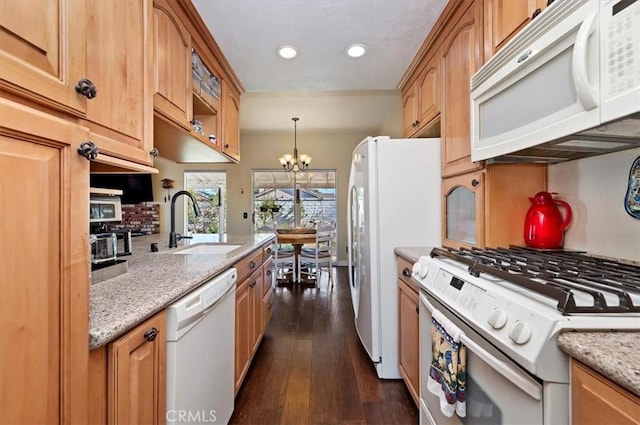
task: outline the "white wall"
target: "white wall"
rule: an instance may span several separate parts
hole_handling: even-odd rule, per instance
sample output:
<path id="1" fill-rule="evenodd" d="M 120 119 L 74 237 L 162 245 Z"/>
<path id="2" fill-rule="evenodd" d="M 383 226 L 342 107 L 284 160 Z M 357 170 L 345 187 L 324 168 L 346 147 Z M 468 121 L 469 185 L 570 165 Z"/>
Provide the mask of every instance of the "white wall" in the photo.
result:
<path id="1" fill-rule="evenodd" d="M 632 218 L 624 209 L 624 199 L 626 194 L 631 164 L 640 154 L 640 148 L 553 165 L 548 167 L 548 187 L 550 192 L 558 192 L 557 197 L 565 200 L 572 206 L 573 220 L 565 235 L 565 248 L 585 250 L 593 254 L 640 261 L 640 220 Z"/>

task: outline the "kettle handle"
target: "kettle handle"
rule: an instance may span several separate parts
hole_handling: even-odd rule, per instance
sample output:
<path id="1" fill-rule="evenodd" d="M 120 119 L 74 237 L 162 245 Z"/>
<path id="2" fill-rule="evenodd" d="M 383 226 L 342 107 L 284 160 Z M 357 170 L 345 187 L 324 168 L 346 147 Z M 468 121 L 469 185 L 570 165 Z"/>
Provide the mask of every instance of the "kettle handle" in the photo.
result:
<path id="1" fill-rule="evenodd" d="M 565 201 L 557 199 L 554 199 L 554 203 L 558 204 L 563 207 L 564 207 L 565 211 L 564 219 L 562 225 L 562 230 L 566 229 L 569 225 L 571 221 L 572 217 L 572 211 L 570 205 Z"/>

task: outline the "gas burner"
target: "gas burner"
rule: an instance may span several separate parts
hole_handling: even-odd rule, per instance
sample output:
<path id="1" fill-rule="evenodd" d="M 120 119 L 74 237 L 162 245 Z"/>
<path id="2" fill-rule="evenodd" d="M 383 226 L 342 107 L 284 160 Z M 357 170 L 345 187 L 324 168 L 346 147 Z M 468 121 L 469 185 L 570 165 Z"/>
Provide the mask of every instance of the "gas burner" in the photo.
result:
<path id="1" fill-rule="evenodd" d="M 638 299 L 640 292 L 640 267 L 613 260 L 586 255 L 582 252 L 558 250 L 548 251 L 534 250 L 521 247 L 511 246 L 510 248 L 458 249 L 446 247 L 432 249 L 430 257 L 443 257 L 468 266 L 468 272 L 477 278 L 483 273 L 500 279 L 557 301 L 557 309 L 564 315 L 579 313 L 640 313 L 640 303 Z"/>

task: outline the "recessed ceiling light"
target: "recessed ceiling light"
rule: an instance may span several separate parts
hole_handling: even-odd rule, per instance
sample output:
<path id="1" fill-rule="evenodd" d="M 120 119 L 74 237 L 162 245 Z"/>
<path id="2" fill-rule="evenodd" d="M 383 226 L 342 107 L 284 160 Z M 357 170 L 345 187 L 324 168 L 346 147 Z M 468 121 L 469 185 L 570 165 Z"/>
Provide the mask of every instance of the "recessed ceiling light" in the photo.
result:
<path id="1" fill-rule="evenodd" d="M 348 46 L 345 50 L 345 53 L 350 57 L 354 58 L 358 58 L 364 56 L 367 52 L 367 47 L 366 45 L 359 43 L 355 43 L 357 44 L 352 44 Z"/>
<path id="2" fill-rule="evenodd" d="M 277 55 L 284 59 L 292 59 L 296 57 L 298 53 L 298 49 L 293 46 L 289 45 L 282 45 L 277 48 Z"/>

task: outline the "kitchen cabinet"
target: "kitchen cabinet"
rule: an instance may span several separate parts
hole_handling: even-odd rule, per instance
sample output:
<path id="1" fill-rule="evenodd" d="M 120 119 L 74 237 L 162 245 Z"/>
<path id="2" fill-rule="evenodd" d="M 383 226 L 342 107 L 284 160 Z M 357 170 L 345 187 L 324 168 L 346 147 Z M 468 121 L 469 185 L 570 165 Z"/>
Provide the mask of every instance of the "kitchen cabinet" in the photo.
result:
<path id="1" fill-rule="evenodd" d="M 240 102 L 240 95 L 227 83 L 223 79 L 221 92 L 222 102 L 222 129 L 221 138 L 222 152 L 236 161 L 240 161 L 240 139 L 239 124 Z"/>
<path id="2" fill-rule="evenodd" d="M 165 423 L 166 397 L 166 362 L 167 344 L 166 311 L 161 311 L 107 345 L 90 351 L 89 383 L 89 423 L 102 423 L 117 424 L 121 423 L 152 424 Z"/>
<path id="3" fill-rule="evenodd" d="M 0 64 L 0 87 L 30 99 L 48 107 L 81 117 L 86 111 L 88 99 L 76 91 L 76 86 L 81 80 L 88 78 L 85 57 L 87 47 L 86 32 L 87 25 L 85 8 L 87 3 L 83 1 L 63 0 L 48 0 L 44 2 L 34 2 L 4 1 L 0 2 Z"/>
<path id="4" fill-rule="evenodd" d="M 419 406 L 419 296 L 419 289 L 416 283 L 411 280 L 412 263 L 397 255 L 398 283 L 398 351 L 399 367 L 400 373 L 416 405 Z"/>
<path id="5" fill-rule="evenodd" d="M 157 314 L 108 345 L 108 394 L 107 398 L 108 414 L 108 422 L 116 424 L 121 423 L 156 424 L 165 423 L 166 387 L 166 311 Z"/>
<path id="6" fill-rule="evenodd" d="M 605 423 L 623 425 L 640 424 L 640 398 L 572 358 L 571 363 L 571 401 L 572 423 L 578 425 L 586 425 L 590 424 L 597 425 Z"/>
<path id="7" fill-rule="evenodd" d="M 191 2 L 168 2 L 164 0 L 155 0 L 155 61 L 154 105 L 155 113 L 154 124 L 155 146 L 163 157 L 179 163 L 236 162 L 240 160 L 239 143 L 239 114 L 241 86 L 234 77 L 233 72 Z M 221 86 L 219 99 L 201 91 L 200 83 L 194 84 L 193 51 L 197 54 L 199 64 L 218 79 Z M 194 130 L 194 120 L 198 120 L 203 128 L 202 134 Z"/>
<path id="8" fill-rule="evenodd" d="M 111 2 L 99 1 L 86 1 L 87 25 L 86 29 L 87 47 L 86 74 L 97 89 L 96 97 L 87 101 L 86 119 L 84 123 L 90 130 L 90 140 L 97 145 L 100 151 L 100 156 L 107 155 L 152 166 L 153 133 L 152 72 L 152 46 L 148 44 L 152 34 L 153 22 L 151 2 L 143 0 L 118 1 L 117 8 Z"/>
<path id="9" fill-rule="evenodd" d="M 437 53 L 429 59 L 417 78 L 414 83 L 409 86 L 408 90 L 404 91 L 402 100 L 404 127 L 403 133 L 404 137 L 410 137 L 415 135 L 425 128 L 430 126 L 439 115 L 440 111 L 439 98 L 439 89 L 440 76 L 438 70 L 438 66 L 440 58 Z"/>
<path id="10" fill-rule="evenodd" d="M 89 256 L 88 232 L 89 162 L 77 154 L 76 149 L 88 136 L 88 128 L 23 105 L 20 99 L 1 92 L 0 103 L 0 281 L 0 423 L 30 424 L 87 423 L 88 318 Z"/>
<path id="11" fill-rule="evenodd" d="M 546 190 L 546 166 L 542 164 L 490 164 L 485 169 L 443 179 L 442 184 L 442 234 L 443 245 L 454 247 L 499 247 L 506 247 L 510 244 L 524 245 L 524 219 L 530 204 L 528 198 L 541 190 Z"/>
<path id="12" fill-rule="evenodd" d="M 191 130 L 190 122 L 192 118 L 191 45 L 191 35 L 172 9 L 167 0 L 153 0 L 154 42 L 154 94 L 153 101 L 154 109 L 158 115 L 187 131 Z"/>
<path id="13" fill-rule="evenodd" d="M 92 142 L 100 151 L 95 163 L 127 168 L 127 161 L 133 161 L 132 168 L 137 171 L 154 172 L 149 166 L 152 162 L 153 137 L 152 133 L 150 89 L 151 50 L 146 44 L 151 23 L 151 10 L 148 2 L 143 0 L 129 0 L 118 3 L 118 8 L 109 2 L 69 1 L 29 2 L 4 2 L 0 5 L 2 49 L 0 53 L 2 62 L 0 86 L 28 100 L 66 114 L 71 122 L 80 119 L 80 124 L 90 129 L 86 140 Z M 106 171 L 103 165 L 96 165 L 98 171 Z"/>
<path id="14" fill-rule="evenodd" d="M 532 16 L 537 10 L 541 11 L 547 6 L 547 0 L 484 0 L 484 29 L 485 51 L 485 62 L 492 56 L 517 33 L 532 20 Z"/>
<path id="15" fill-rule="evenodd" d="M 235 332 L 236 336 L 235 357 L 235 388 L 236 394 L 239 389 L 249 368 L 252 359 L 262 339 L 266 327 L 270 318 L 273 304 L 272 293 L 265 289 L 266 283 L 265 276 L 271 276 L 266 270 L 271 270 L 272 263 L 270 257 L 265 260 L 264 249 L 259 248 L 234 265 L 238 272 L 238 281 L 236 289 L 236 303 Z"/>
<path id="16" fill-rule="evenodd" d="M 482 168 L 483 162 L 471 162 L 470 81 L 472 76 L 482 63 L 482 25 L 481 14 L 482 10 L 480 1 L 470 2 L 465 2 L 466 11 L 450 30 L 441 47 L 442 51 L 441 73 L 442 77 L 442 116 L 441 120 L 442 156 L 442 177 L 450 176 Z"/>

